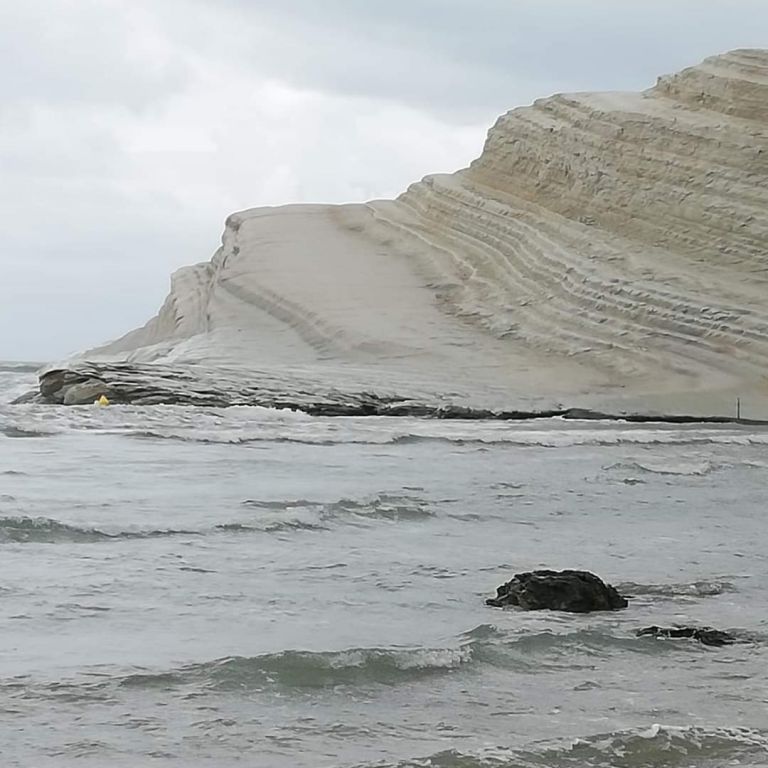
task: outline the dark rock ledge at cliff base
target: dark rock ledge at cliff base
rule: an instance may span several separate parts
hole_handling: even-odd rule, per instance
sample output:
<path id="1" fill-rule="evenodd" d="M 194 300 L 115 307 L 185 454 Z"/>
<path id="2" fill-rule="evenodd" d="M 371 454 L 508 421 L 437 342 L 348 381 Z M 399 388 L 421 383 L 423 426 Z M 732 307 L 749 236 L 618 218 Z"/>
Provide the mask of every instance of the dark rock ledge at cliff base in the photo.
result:
<path id="1" fill-rule="evenodd" d="M 397 394 L 390 392 L 375 392 L 360 388 L 341 389 L 320 383 L 315 379 L 274 372 L 235 370 L 188 365 L 78 362 L 65 367 L 46 370 L 39 377 L 39 389 L 17 399 L 15 403 L 39 403 L 65 405 L 90 405 L 104 394 L 112 403 L 144 406 L 157 404 L 210 407 L 255 406 L 292 410 L 320 416 L 404 416 L 446 419 L 493 420 L 519 420 L 559 417 L 572 420 L 613 420 L 634 423 L 660 423 L 683 424 L 712 423 L 754 425 L 768 425 L 768 421 L 732 418 L 725 416 L 700 416 L 648 413 L 609 413 L 584 408 L 564 407 L 556 403 L 548 407 L 499 408 L 476 405 L 456 395 L 424 394 Z"/>

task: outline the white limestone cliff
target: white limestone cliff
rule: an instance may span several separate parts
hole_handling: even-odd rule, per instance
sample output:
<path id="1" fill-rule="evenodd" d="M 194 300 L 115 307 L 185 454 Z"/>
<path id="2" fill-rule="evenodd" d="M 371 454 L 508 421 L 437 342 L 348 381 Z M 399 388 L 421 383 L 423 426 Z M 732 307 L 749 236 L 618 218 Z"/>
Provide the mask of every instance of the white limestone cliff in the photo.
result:
<path id="1" fill-rule="evenodd" d="M 427 177 L 395 200 L 343 206 L 307 205 L 247 210 L 228 217 L 222 243 L 211 262 L 179 270 L 161 312 L 144 327 L 86 356 L 91 359 L 203 363 L 242 368 L 301 370 L 325 379 L 398 386 L 405 381 L 438 391 L 483 389 L 581 402 L 594 398 L 624 397 L 641 403 L 660 398 L 720 406 L 736 393 L 749 393 L 757 403 L 768 391 L 768 50 L 741 50 L 714 57 L 676 75 L 661 78 L 648 92 L 557 95 L 505 114 L 491 129 L 480 158 L 456 174 Z"/>

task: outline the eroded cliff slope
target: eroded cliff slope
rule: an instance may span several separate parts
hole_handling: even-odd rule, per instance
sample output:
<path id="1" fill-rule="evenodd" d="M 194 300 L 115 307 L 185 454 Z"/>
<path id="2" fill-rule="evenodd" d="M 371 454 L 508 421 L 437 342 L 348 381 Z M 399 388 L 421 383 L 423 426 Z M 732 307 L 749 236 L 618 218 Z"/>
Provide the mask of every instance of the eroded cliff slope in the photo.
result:
<path id="1" fill-rule="evenodd" d="M 92 359 L 201 363 L 240 368 L 301 370 L 333 383 L 382 384 L 459 392 L 489 388 L 515 396 L 535 395 L 579 403 L 591 397 L 685 395 L 750 393 L 758 399 L 768 387 L 768 50 L 745 50 L 714 57 L 676 75 L 663 77 L 648 92 L 558 95 L 503 115 L 490 131 L 482 154 L 467 170 L 423 179 L 395 200 L 343 206 L 293 206 L 247 210 L 228 217 L 222 245 L 210 263 L 181 270 L 173 278 L 171 293 L 159 314 L 144 327 L 88 355 Z"/>

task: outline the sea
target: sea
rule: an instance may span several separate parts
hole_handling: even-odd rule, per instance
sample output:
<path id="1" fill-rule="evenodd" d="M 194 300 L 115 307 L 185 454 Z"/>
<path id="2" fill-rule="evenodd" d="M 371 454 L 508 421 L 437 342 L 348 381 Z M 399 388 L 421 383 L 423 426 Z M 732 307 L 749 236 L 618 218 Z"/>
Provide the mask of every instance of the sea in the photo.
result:
<path id="1" fill-rule="evenodd" d="M 80 767 L 469 768 L 711 768 L 768 766 L 768 431 L 759 427 L 542 421 L 502 422 L 438 421 L 407 418 L 322 418 L 259 408 L 201 409 L 173 407 L 7 405 L 8 401 L 35 385 L 34 365 L 0 364 L 0 764 L 4 768 Z M 578 568 L 595 572 L 630 598 L 624 611 L 583 615 L 490 608 L 483 601 L 515 573 L 538 568 Z M 724 647 L 635 635 L 643 626 L 710 626 L 733 632 L 742 642 Z"/>

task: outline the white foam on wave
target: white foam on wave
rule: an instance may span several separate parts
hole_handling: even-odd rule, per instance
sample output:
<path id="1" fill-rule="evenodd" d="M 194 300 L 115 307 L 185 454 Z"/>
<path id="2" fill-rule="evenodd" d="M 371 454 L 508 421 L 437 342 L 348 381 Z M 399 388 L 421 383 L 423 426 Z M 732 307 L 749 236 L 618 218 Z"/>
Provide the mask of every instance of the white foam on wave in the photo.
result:
<path id="1" fill-rule="evenodd" d="M 510 421 L 445 420 L 404 417 L 317 417 L 294 411 L 245 406 L 226 409 L 208 409 L 177 406 L 87 406 L 75 407 L 28 405 L 0 409 L 4 426 L 24 431 L 59 432 L 86 432 L 96 435 L 123 435 L 134 438 L 229 444 L 284 441 L 319 445 L 356 443 L 377 445 L 427 441 L 558 449 L 580 446 L 768 446 L 768 430 L 759 428 L 682 426 L 634 426 L 612 422 L 595 422 L 589 426 L 564 424 L 562 420 Z M 645 472 L 688 475 L 705 474 L 714 468 L 705 460 L 667 462 L 644 459 L 635 467 Z"/>
<path id="2" fill-rule="evenodd" d="M 329 654 L 326 658 L 327 666 L 333 669 L 344 669 L 352 667 L 363 667 L 378 660 L 387 662 L 399 670 L 442 669 L 449 670 L 456 669 L 472 660 L 472 649 L 469 645 L 461 648 L 439 648 L 389 649 L 385 650 L 355 649 Z"/>
<path id="3" fill-rule="evenodd" d="M 0 406 L 7 404 L 35 389 L 37 385 L 37 379 L 32 370 L 29 370 L 29 366 L 24 366 L 16 367 L 0 364 Z"/>
<path id="4" fill-rule="evenodd" d="M 554 741 L 530 750 L 524 750 L 501 746 L 488 746 L 465 752 L 450 750 L 408 762 L 407 765 L 435 768 L 448 768 L 458 765 L 471 765 L 477 768 L 532 768 L 566 766 L 639 766 L 676 765 L 688 768 L 708 766 L 739 765 L 748 768 L 762 768 L 768 749 L 768 739 L 764 733 L 738 726 L 711 728 L 656 724 L 583 738 L 577 738 L 568 742 Z"/>
<path id="5" fill-rule="evenodd" d="M 671 461 L 666 457 L 654 460 L 636 460 L 624 462 L 619 462 L 604 467 L 605 471 L 618 470 L 662 475 L 685 476 L 704 476 L 719 468 L 717 464 L 705 459 L 689 461 L 683 461 L 677 460 Z"/>

